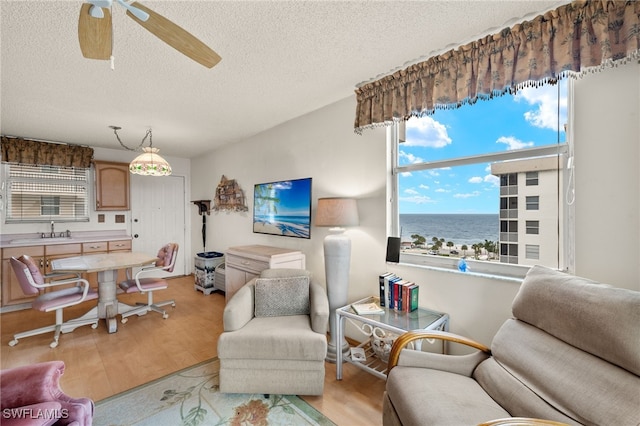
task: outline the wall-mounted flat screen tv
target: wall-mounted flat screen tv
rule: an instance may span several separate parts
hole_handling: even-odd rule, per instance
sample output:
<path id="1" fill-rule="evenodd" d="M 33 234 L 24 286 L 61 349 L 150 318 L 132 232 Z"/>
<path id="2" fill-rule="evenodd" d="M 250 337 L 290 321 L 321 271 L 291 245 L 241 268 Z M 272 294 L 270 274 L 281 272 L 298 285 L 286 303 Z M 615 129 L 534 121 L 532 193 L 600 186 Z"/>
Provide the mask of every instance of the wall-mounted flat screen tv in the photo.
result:
<path id="1" fill-rule="evenodd" d="M 267 234 L 310 239 L 311 217 L 311 196 L 312 178 L 304 178 L 303 179 L 287 180 L 258 184 L 254 185 L 253 232 Z"/>

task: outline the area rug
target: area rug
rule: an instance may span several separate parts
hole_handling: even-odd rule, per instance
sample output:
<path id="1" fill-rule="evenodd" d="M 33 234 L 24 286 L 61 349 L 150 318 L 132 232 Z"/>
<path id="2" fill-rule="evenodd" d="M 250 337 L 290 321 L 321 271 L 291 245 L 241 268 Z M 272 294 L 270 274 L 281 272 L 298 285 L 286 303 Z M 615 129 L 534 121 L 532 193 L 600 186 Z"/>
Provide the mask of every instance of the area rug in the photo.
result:
<path id="1" fill-rule="evenodd" d="M 93 424 L 97 426 L 181 426 L 261 425 L 302 425 L 335 426 L 335 424 L 299 397 L 287 395 L 272 395 L 268 396 L 252 394 L 224 394 L 219 392 L 218 386 L 219 360 L 215 358 L 210 360 L 97 402 Z"/>

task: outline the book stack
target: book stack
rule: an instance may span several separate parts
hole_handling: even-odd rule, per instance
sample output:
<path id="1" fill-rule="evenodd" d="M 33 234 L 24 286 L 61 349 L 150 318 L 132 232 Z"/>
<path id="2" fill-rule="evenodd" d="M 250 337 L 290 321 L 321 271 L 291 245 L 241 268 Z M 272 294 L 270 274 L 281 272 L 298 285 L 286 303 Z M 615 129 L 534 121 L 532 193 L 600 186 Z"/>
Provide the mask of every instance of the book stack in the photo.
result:
<path id="1" fill-rule="evenodd" d="M 392 273 L 386 272 L 379 276 L 380 300 L 380 305 L 401 312 L 411 312 L 418 309 L 419 291 L 419 286 L 413 282 L 404 279 Z"/>

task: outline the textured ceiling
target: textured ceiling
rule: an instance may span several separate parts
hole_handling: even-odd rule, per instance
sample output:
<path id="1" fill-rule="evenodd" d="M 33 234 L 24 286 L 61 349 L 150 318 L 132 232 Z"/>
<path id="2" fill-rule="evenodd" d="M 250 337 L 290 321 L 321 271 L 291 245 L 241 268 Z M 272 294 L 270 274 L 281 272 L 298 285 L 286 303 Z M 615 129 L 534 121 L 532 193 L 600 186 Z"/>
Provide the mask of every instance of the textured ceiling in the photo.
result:
<path id="1" fill-rule="evenodd" d="M 108 125 L 120 125 L 122 141 L 131 146 L 138 145 L 148 127 L 153 128 L 153 142 L 164 154 L 190 158 L 224 144 L 240 140 L 352 95 L 356 85 L 404 66 L 410 62 L 473 40 L 491 31 L 563 4 L 567 1 L 256 1 L 142 1 L 145 5 L 190 32 L 208 45 L 223 58 L 213 69 L 208 69 L 182 55 L 149 33 L 126 15 L 124 9 L 113 2 L 115 70 L 107 62 L 82 58 L 77 37 L 77 23 L 81 1 L 0 1 L 1 31 L 1 98 L 0 132 L 4 135 L 113 148 L 120 148 Z"/>

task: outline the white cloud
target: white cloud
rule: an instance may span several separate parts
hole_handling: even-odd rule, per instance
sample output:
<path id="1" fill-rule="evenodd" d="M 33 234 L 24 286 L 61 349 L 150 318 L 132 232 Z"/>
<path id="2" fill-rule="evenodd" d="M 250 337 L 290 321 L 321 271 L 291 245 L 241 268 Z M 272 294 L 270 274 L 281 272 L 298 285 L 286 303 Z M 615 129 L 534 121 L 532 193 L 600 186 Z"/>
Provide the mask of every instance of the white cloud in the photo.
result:
<path id="1" fill-rule="evenodd" d="M 430 189 L 429 186 L 422 184 L 418 186 L 420 187 L 419 188 L 427 190 Z"/>
<path id="2" fill-rule="evenodd" d="M 434 119 L 430 116 L 426 116 L 419 119 L 410 120 L 406 122 L 406 128 L 407 136 L 405 144 L 408 146 L 418 146 L 436 148 L 442 148 L 452 143 L 451 139 L 448 135 L 446 127 L 442 124 Z"/>
<path id="3" fill-rule="evenodd" d="M 484 178 L 476 176 L 471 178 L 467 181 L 470 183 L 476 184 L 478 183 L 482 183 Z"/>
<path id="4" fill-rule="evenodd" d="M 439 188 L 435 190 L 435 192 L 440 193 L 445 193 L 450 192 L 442 188 Z"/>
<path id="5" fill-rule="evenodd" d="M 515 102 L 524 101 L 536 109 L 524 113 L 525 120 L 535 127 L 546 128 L 554 130 L 558 130 L 558 89 L 557 85 L 544 85 L 540 87 L 529 87 L 519 90 L 514 97 Z M 566 98 L 561 98 L 560 109 L 560 124 L 561 128 L 567 121 L 567 105 Z"/>
<path id="6" fill-rule="evenodd" d="M 534 146 L 534 142 L 524 142 L 512 136 L 501 136 L 495 143 L 502 143 L 507 145 L 507 150 L 513 150 L 525 148 Z"/>
<path id="7" fill-rule="evenodd" d="M 419 192 L 411 188 L 408 188 L 403 191 L 403 192 L 410 195 L 418 195 L 419 193 Z"/>
<path id="8" fill-rule="evenodd" d="M 435 201 L 431 199 L 431 198 L 427 196 L 415 195 L 416 196 L 405 197 L 401 197 L 400 196 L 399 201 L 417 204 L 434 203 Z"/>
<path id="9" fill-rule="evenodd" d="M 494 186 L 498 187 L 500 184 L 500 178 L 497 176 L 489 174 L 484 177 L 484 181 L 485 183 L 489 183 Z"/>
<path id="10" fill-rule="evenodd" d="M 476 197 L 480 195 L 480 192 L 478 191 L 474 191 L 471 193 L 458 193 L 453 195 L 454 198 L 465 198 Z"/>
<path id="11" fill-rule="evenodd" d="M 411 153 L 407 153 L 401 150 L 399 150 L 398 154 L 399 158 L 399 162 L 402 164 L 412 164 L 424 162 L 425 161 L 421 158 Z"/>

